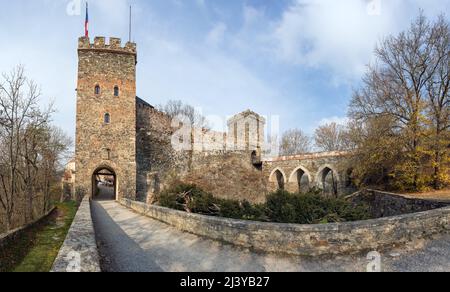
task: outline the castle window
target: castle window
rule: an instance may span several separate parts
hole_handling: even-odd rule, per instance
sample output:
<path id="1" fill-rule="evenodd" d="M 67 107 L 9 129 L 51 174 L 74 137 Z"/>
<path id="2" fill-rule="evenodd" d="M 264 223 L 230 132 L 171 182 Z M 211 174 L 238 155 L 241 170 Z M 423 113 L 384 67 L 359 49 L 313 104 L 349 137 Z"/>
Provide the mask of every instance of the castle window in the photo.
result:
<path id="1" fill-rule="evenodd" d="M 120 87 L 116 86 L 114 88 L 114 96 L 117 97 L 119 96 L 119 88 Z"/>
<path id="2" fill-rule="evenodd" d="M 111 118 L 109 113 L 105 113 L 104 118 L 104 123 L 106 124 L 110 124 Z"/>
<path id="3" fill-rule="evenodd" d="M 103 160 L 111 160 L 111 149 L 104 149 L 103 156 Z"/>
<path id="4" fill-rule="evenodd" d="M 96 95 L 100 95 L 101 91 L 101 89 L 99 85 L 96 85 L 95 88 L 95 93 Z"/>

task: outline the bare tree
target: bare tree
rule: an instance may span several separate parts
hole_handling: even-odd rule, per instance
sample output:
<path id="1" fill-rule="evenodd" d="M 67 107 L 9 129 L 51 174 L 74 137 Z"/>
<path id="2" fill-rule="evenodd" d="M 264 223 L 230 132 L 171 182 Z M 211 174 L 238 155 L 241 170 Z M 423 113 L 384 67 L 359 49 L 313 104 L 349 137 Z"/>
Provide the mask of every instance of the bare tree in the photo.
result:
<path id="1" fill-rule="evenodd" d="M 65 154 L 72 143 L 71 138 L 66 135 L 61 129 L 51 126 L 47 126 L 41 129 L 41 142 L 43 143 L 38 144 L 38 156 L 41 158 L 36 166 L 39 171 L 36 175 L 37 179 L 36 182 L 36 186 L 43 197 L 43 205 L 41 211 L 45 213 L 50 207 L 51 197 L 51 187 L 59 182 L 59 175 L 57 170 L 62 168 L 59 162 L 63 159 Z"/>
<path id="2" fill-rule="evenodd" d="M 49 196 L 51 183 L 55 178 L 56 163 L 61 153 L 67 149 L 68 142 L 62 133 L 49 126 L 50 117 L 53 112 L 52 107 L 42 110 L 39 106 L 40 91 L 35 83 L 24 75 L 24 67 L 18 66 L 9 74 L 3 74 L 3 79 L 0 84 L 0 203 L 6 214 L 6 227 L 8 231 L 11 227 L 14 212 L 20 211 L 25 217 L 25 222 L 33 221 L 33 199 L 40 194 L 44 196 L 44 209 L 48 209 Z M 19 210 L 18 201 L 25 199 L 25 210 Z"/>
<path id="3" fill-rule="evenodd" d="M 314 139 L 315 141 L 316 147 L 324 151 L 341 151 L 347 149 L 348 144 L 346 140 L 346 128 L 343 126 L 336 123 L 331 123 L 322 126 L 315 130 L 315 135 Z"/>
<path id="4" fill-rule="evenodd" d="M 285 132 L 282 136 L 280 148 L 280 155 L 284 156 L 288 156 L 302 154 L 307 153 L 311 151 L 311 141 L 310 137 L 305 134 L 302 130 L 298 129 L 293 129 Z"/>
<path id="5" fill-rule="evenodd" d="M 6 226 L 9 231 L 14 210 L 14 206 L 20 188 L 18 179 L 19 175 L 19 165 L 21 157 L 21 151 L 22 135 L 38 116 L 41 116 L 37 104 L 40 93 L 36 85 L 25 77 L 23 67 L 18 66 L 9 75 L 3 74 L 3 80 L 0 84 L 0 98 L 1 128 L 0 135 L 1 142 L 5 147 L 1 157 L 3 166 L 5 167 L 0 175 L 0 179 L 2 190 L 2 194 L 0 201 L 6 213 Z"/>
<path id="6" fill-rule="evenodd" d="M 186 117 L 189 121 L 192 127 L 208 130 L 210 128 L 206 119 L 202 114 L 191 105 L 185 104 L 181 101 L 169 100 L 167 104 L 158 106 L 159 110 L 165 113 L 172 118 L 175 118 L 181 115 L 181 116 Z"/>

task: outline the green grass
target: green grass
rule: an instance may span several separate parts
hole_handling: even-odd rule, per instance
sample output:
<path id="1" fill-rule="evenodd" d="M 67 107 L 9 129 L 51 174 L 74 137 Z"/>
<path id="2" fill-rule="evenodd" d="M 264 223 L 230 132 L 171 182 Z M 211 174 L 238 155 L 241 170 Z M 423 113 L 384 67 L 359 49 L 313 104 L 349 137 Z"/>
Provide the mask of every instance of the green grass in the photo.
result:
<path id="1" fill-rule="evenodd" d="M 2 251 L 0 251 L 0 272 L 49 272 L 70 227 L 77 210 L 77 206 L 76 202 L 56 203 L 57 209 L 46 219 L 37 225 L 27 231 L 17 240 Z"/>

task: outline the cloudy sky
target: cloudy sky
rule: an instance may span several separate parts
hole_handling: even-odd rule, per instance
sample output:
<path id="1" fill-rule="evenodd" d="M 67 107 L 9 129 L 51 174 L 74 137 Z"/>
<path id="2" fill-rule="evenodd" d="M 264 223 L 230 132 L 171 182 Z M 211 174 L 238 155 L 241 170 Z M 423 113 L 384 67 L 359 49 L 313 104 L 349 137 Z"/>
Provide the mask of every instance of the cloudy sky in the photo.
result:
<path id="1" fill-rule="evenodd" d="M 194 0 L 90 0 L 90 36 L 116 36 L 126 40 L 128 35 L 128 6 L 133 5 L 133 39 L 138 45 L 138 95 L 154 105 L 162 104 L 171 99 L 177 99 L 202 108 L 204 114 L 225 117 L 250 108 L 264 115 L 279 115 L 282 129 L 298 127 L 311 134 L 317 125 L 329 121 L 344 120 L 353 88 L 357 87 L 367 64 L 371 61 L 375 44 L 381 37 L 406 29 L 422 8 L 431 19 L 450 9 L 450 0 Z M 0 58 L 0 72 L 8 72 L 17 64 L 25 65 L 28 75 L 42 86 L 43 103 L 54 101 L 58 112 L 53 121 L 73 136 L 75 125 L 77 38 L 84 33 L 84 0 L 2 0 L 2 15 L 0 19 L 0 38 L 2 42 Z"/>

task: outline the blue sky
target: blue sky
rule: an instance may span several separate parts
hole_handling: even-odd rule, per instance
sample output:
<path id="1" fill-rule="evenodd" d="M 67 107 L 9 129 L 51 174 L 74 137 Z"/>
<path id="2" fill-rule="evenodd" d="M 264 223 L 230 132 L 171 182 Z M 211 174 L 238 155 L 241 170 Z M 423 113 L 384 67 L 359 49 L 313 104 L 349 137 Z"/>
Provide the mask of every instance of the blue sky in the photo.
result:
<path id="1" fill-rule="evenodd" d="M 138 45 L 138 95 L 154 105 L 162 104 L 171 99 L 176 99 L 202 108 L 204 115 L 218 115 L 225 117 L 250 108 L 264 115 L 279 115 L 282 130 L 298 127 L 311 134 L 317 126 L 328 121 L 342 121 L 346 115 L 353 88 L 357 87 L 367 64 L 372 61 L 374 45 L 382 37 L 406 29 L 421 9 L 431 18 L 450 10 L 450 0 L 194 0 L 90 0 L 90 36 L 115 36 L 126 40 L 128 33 L 128 6 L 133 4 L 133 39 Z M 17 64 L 25 65 L 28 75 L 42 86 L 43 104 L 53 101 L 58 111 L 53 121 L 73 136 L 75 129 L 75 116 L 77 60 L 76 46 L 78 37 L 84 34 L 84 0 L 78 10 L 78 0 L 25 0 L 3 1 L 0 22 L 0 37 L 2 44 L 0 59 L 0 72 L 8 72 Z"/>

